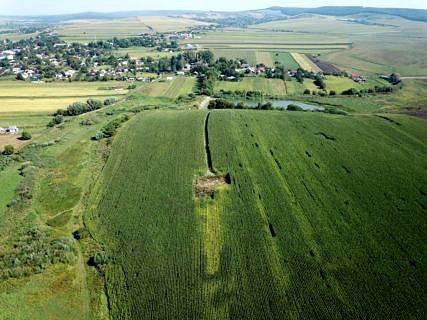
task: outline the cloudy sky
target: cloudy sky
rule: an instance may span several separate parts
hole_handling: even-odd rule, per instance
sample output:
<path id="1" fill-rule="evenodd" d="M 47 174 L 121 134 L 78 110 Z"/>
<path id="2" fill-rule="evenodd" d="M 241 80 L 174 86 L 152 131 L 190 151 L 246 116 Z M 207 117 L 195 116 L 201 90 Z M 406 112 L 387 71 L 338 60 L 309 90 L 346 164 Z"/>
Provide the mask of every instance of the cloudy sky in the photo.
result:
<path id="1" fill-rule="evenodd" d="M 334 0 L 330 1 L 312 0 L 265 0 L 261 1 L 257 0 L 233 1 L 227 0 L 119 0 L 70 0 L 66 1 L 56 0 L 0 0 L 0 15 L 18 15 L 71 13 L 93 11 L 104 12 L 138 10 L 221 10 L 228 11 L 265 8 L 271 6 L 298 7 L 312 7 L 336 5 L 351 5 L 377 7 L 395 7 L 418 8 L 427 9 L 427 0 L 409 0 L 405 1 L 397 0 Z"/>

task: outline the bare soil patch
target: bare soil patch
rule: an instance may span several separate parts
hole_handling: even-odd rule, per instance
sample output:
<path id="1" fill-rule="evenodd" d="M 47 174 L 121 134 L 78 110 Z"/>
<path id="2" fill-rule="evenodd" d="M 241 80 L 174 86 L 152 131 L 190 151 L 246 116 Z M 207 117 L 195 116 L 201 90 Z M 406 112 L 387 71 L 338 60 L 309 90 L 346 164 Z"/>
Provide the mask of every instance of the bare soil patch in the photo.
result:
<path id="1" fill-rule="evenodd" d="M 203 177 L 199 177 L 195 178 L 194 183 L 196 197 L 204 197 L 208 196 L 212 198 L 213 198 L 214 194 L 214 191 L 221 186 L 223 186 L 231 183 L 230 175 L 228 174 L 224 176 L 209 175 Z"/>
<path id="2" fill-rule="evenodd" d="M 19 140 L 19 135 L 0 135 L 0 152 L 3 150 L 6 145 L 10 145 L 14 146 L 15 149 L 18 150 L 24 146 L 28 141 Z"/>

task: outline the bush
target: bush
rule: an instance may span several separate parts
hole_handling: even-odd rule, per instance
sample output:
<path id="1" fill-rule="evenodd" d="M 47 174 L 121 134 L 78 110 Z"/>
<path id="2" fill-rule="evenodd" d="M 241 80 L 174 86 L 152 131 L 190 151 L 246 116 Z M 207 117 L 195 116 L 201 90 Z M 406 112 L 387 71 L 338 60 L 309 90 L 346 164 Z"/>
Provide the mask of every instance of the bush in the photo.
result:
<path id="1" fill-rule="evenodd" d="M 81 228 L 80 228 L 74 232 L 73 231 L 73 235 L 74 239 L 79 240 L 84 239 L 89 237 L 90 235 L 87 229 L 83 227 Z"/>
<path id="2" fill-rule="evenodd" d="M 95 122 L 90 119 L 84 119 L 86 120 L 82 120 L 80 123 L 80 125 L 85 126 L 90 126 L 94 124 L 94 123 Z"/>
<path id="3" fill-rule="evenodd" d="M 103 139 L 105 137 L 103 132 L 101 131 L 97 131 L 95 135 L 92 137 L 92 141 L 93 140 L 97 141 Z"/>
<path id="4" fill-rule="evenodd" d="M 330 97 L 331 96 L 335 96 L 336 95 L 336 91 L 332 90 L 329 92 Z"/>
<path id="5" fill-rule="evenodd" d="M 305 89 L 303 94 L 306 95 L 310 95 L 310 93 L 311 93 L 309 89 Z"/>
<path id="6" fill-rule="evenodd" d="M 100 251 L 96 253 L 95 254 L 95 255 L 89 258 L 88 265 L 98 267 L 100 267 L 104 265 L 108 262 L 108 256 L 106 252 L 104 251 Z"/>
<path id="7" fill-rule="evenodd" d="M 271 110 L 273 109 L 272 104 L 271 102 L 267 102 L 263 104 L 262 103 L 258 103 L 258 107 L 256 107 L 260 110 Z"/>
<path id="8" fill-rule="evenodd" d="M 101 101 L 93 99 L 89 99 L 88 101 L 87 99 L 87 105 L 89 106 L 88 111 L 98 110 L 99 109 L 103 107 L 104 103 Z"/>
<path id="9" fill-rule="evenodd" d="M 235 104 L 226 100 L 222 99 L 218 99 L 216 100 L 212 100 L 209 102 L 208 109 L 233 109 L 235 108 Z"/>
<path id="10" fill-rule="evenodd" d="M 63 121 L 63 116 L 61 115 L 55 115 L 51 121 L 49 122 L 48 127 L 54 127 L 54 126 L 62 123 Z"/>
<path id="11" fill-rule="evenodd" d="M 31 133 L 27 131 L 23 131 L 20 138 L 18 139 L 23 140 L 30 140 L 32 137 Z"/>
<path id="12" fill-rule="evenodd" d="M 348 96 L 354 95 L 358 95 L 359 93 L 359 91 L 357 89 L 353 88 L 346 90 L 342 92 L 342 95 L 350 95 Z"/>
<path id="13" fill-rule="evenodd" d="M 302 110 L 304 109 L 299 106 L 294 104 L 290 104 L 289 106 L 288 104 L 287 110 L 290 111 L 304 111 Z"/>
<path id="14" fill-rule="evenodd" d="M 108 98 L 104 100 L 104 105 L 106 106 L 111 105 L 117 102 L 117 99 L 115 98 Z"/>
<path id="15" fill-rule="evenodd" d="M 14 154 L 14 147 L 11 145 L 6 145 L 4 148 L 3 153 L 2 151 L 3 155 L 10 155 Z"/>

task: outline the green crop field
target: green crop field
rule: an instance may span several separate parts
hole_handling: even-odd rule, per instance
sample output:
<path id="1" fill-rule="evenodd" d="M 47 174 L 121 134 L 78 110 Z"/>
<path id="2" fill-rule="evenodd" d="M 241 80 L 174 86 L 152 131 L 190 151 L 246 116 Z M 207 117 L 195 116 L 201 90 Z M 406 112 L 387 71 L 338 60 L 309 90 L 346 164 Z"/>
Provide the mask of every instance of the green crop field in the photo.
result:
<path id="1" fill-rule="evenodd" d="M 256 59 L 257 63 L 263 64 L 269 67 L 273 67 L 274 65 L 274 63 L 271 56 L 271 53 L 269 52 L 258 51 L 257 53 L 256 51 Z"/>
<path id="2" fill-rule="evenodd" d="M 153 97 L 165 97 L 169 98 L 174 99 L 182 95 L 186 95 L 193 92 L 195 88 L 196 82 L 196 77 L 187 77 L 179 76 L 172 79 L 174 80 L 166 80 L 162 82 L 158 81 L 144 85 L 140 89 L 143 94 Z"/>
<path id="3" fill-rule="evenodd" d="M 245 111 L 212 111 L 205 127 L 206 112 L 171 111 L 142 114 L 129 122 L 114 142 L 112 154 L 91 198 L 92 208 L 85 221 L 113 259 L 107 270 L 107 285 L 112 319 L 149 319 L 153 318 L 200 319 L 249 318 L 253 319 L 316 318 L 419 318 L 423 312 L 423 279 L 425 258 L 424 232 L 427 222 L 425 216 L 427 179 L 425 173 L 427 127 L 423 121 L 403 116 L 355 116 L 351 117 L 304 113 Z M 211 198 L 196 198 L 192 179 L 207 172 L 206 154 L 203 145 L 208 133 L 212 165 L 217 172 L 230 175 L 232 184 L 219 187 Z"/>
<path id="4" fill-rule="evenodd" d="M 222 90 L 227 91 L 260 91 L 267 95 L 286 95 L 286 89 L 283 81 L 278 79 L 269 79 L 261 77 L 247 77 L 238 82 L 220 81 L 216 81 L 214 89 L 216 93 Z"/>
<path id="5" fill-rule="evenodd" d="M 299 66 L 298 64 L 289 52 L 273 52 L 272 55 L 273 62 L 278 62 L 284 66 L 286 67 L 284 68 L 295 70 L 299 68 Z"/>
<path id="6" fill-rule="evenodd" d="M 216 58 L 224 57 L 228 59 L 245 59 L 249 64 L 254 65 L 257 63 L 256 56 L 256 51 L 241 50 L 225 49 L 214 49 L 212 50 Z"/>
<path id="7" fill-rule="evenodd" d="M 59 108 L 65 108 L 70 104 L 76 101 L 84 101 L 90 98 L 105 99 L 103 98 L 125 95 L 127 92 L 126 88 L 129 85 L 125 82 L 74 82 L 70 83 L 66 82 L 39 83 L 35 84 L 29 82 L 15 81 L 0 81 L 0 113 L 21 112 L 46 112 L 56 110 Z M 110 90 L 108 89 L 115 86 L 119 86 L 125 89 L 120 91 Z"/>
<path id="8" fill-rule="evenodd" d="M 88 20 L 67 24 L 56 29 L 56 31 L 62 39 L 68 42 L 88 42 L 97 40 L 108 39 L 115 37 L 122 38 L 134 36 L 137 36 L 144 33 L 161 32 L 166 32 L 183 31 L 190 27 L 201 25 L 206 25 L 206 23 L 196 21 L 188 19 L 168 17 L 154 17 L 138 17 L 122 19 L 106 20 L 96 21 L 98 20 Z"/>
<path id="9" fill-rule="evenodd" d="M 268 51 L 261 51 L 263 50 L 258 51 L 255 49 L 251 50 L 239 49 L 213 49 L 214 54 L 217 58 L 222 57 L 229 59 L 244 59 L 253 66 L 257 64 L 264 64 L 270 67 L 274 66 L 274 62 L 271 55 L 272 53 Z"/>
<path id="10" fill-rule="evenodd" d="M 349 78 L 332 76 L 327 76 L 325 80 L 326 88 L 328 90 L 333 90 L 340 94 L 343 91 L 348 89 L 355 88 L 359 90 L 362 89 L 373 88 L 376 86 L 382 87 L 391 85 L 387 81 L 380 79 L 367 79 L 367 81 L 361 84 L 355 82 Z"/>

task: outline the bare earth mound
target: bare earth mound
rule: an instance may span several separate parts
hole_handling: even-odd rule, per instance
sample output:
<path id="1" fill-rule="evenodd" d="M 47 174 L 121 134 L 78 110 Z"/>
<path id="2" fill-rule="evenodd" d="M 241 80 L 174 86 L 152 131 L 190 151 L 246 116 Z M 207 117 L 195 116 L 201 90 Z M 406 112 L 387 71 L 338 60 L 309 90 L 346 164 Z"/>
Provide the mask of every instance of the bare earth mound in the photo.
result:
<path id="1" fill-rule="evenodd" d="M 208 196 L 212 197 L 214 193 L 215 189 L 216 189 L 221 186 L 228 184 L 230 184 L 230 176 L 227 174 L 226 176 L 222 176 L 210 175 L 202 177 L 195 178 L 194 182 L 195 190 L 196 197 L 203 197 Z"/>

